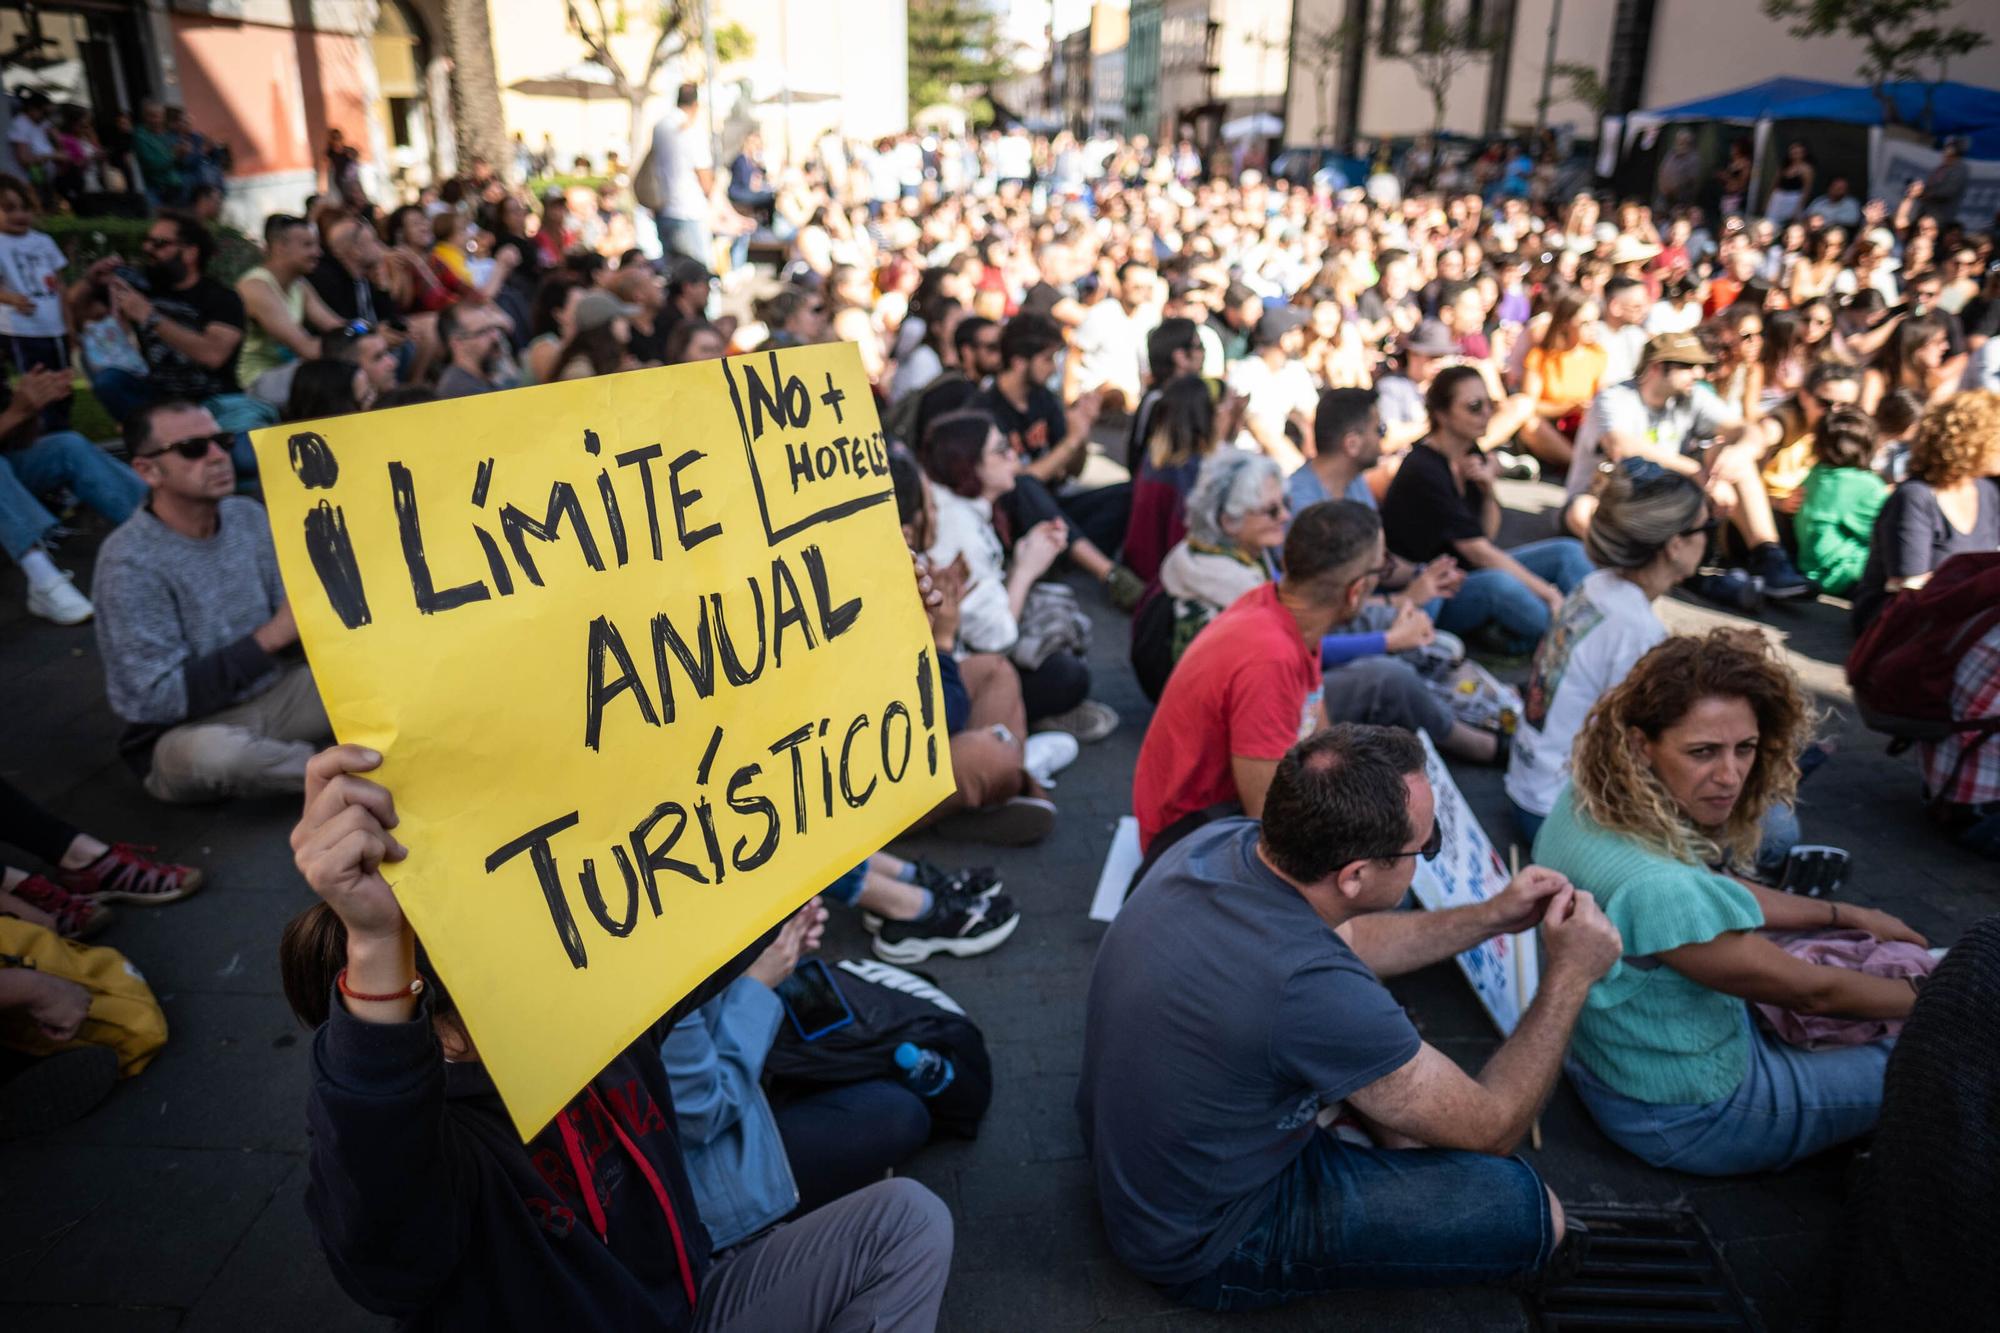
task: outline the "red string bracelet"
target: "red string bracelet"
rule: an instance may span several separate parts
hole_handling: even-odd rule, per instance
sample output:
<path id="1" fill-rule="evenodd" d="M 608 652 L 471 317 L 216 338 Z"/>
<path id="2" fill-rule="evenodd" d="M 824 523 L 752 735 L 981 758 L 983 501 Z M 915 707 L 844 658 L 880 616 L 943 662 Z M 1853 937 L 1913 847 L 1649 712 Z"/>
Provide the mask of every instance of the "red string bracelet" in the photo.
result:
<path id="1" fill-rule="evenodd" d="M 336 975 L 336 985 L 339 993 L 348 999 L 366 1002 L 385 1003 L 419 996 L 425 987 L 422 976 L 414 977 L 405 989 L 386 994 L 364 994 L 351 989 L 347 983 L 347 972 L 344 967 Z"/>

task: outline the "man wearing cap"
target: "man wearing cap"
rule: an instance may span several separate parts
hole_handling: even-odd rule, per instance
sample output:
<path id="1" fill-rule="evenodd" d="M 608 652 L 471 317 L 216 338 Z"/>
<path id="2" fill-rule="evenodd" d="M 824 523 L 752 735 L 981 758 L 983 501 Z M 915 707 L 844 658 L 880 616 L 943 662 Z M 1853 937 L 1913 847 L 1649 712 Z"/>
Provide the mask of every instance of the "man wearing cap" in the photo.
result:
<path id="1" fill-rule="evenodd" d="M 1229 388 L 1245 397 L 1244 438 L 1239 438 L 1239 447 L 1259 449 L 1273 459 L 1287 475 L 1304 461 L 1303 451 L 1286 433 L 1287 424 L 1297 427 L 1300 441 L 1310 438 L 1318 397 L 1317 385 L 1299 357 L 1304 345 L 1305 312 L 1291 306 L 1268 307 L 1253 330 L 1250 354 L 1230 367 Z"/>
<path id="2" fill-rule="evenodd" d="M 1585 534 L 1596 503 L 1590 489 L 1600 463 L 1641 456 L 1703 483 L 1719 515 L 1727 516 L 1750 547 L 1749 572 L 1761 578 L 1764 596 L 1782 600 L 1811 596 L 1813 589 L 1783 552 L 1760 468 L 1763 441 L 1698 376 L 1698 369 L 1714 362 L 1695 333 L 1658 334 L 1646 343 L 1635 379 L 1600 390 L 1583 417 L 1568 478 L 1564 521 L 1570 533 Z"/>

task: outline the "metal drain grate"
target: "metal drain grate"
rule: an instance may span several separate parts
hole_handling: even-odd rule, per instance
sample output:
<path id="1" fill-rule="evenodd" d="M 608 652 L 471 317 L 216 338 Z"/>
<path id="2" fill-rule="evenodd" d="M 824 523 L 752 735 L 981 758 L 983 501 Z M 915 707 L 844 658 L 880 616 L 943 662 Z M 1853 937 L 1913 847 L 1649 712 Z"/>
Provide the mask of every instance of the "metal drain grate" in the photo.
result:
<path id="1" fill-rule="evenodd" d="M 1600 1205 L 1568 1207 L 1567 1214 L 1590 1227 L 1590 1240 L 1583 1266 L 1576 1275 L 1526 1298 L 1537 1328 L 1548 1333 L 1587 1333 L 1594 1330 L 1744 1330 L 1761 1333 L 1763 1327 L 1738 1289 L 1720 1250 L 1692 1210 Z"/>

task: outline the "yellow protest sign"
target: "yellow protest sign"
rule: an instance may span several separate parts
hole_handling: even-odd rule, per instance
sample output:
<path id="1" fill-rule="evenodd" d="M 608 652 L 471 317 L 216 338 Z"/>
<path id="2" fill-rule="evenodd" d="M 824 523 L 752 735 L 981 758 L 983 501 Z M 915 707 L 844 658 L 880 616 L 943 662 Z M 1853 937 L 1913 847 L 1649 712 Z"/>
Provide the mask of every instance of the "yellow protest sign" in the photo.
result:
<path id="1" fill-rule="evenodd" d="M 887 841 L 953 789 L 937 662 L 897 520 L 880 426 L 855 348 L 833 344 L 625 374 L 274 428 L 255 434 L 277 552 L 304 646 L 338 737 L 384 753 L 380 779 L 395 792 L 408 861 L 385 869 L 525 1139 L 541 1128 L 612 1056 L 773 923 Z"/>

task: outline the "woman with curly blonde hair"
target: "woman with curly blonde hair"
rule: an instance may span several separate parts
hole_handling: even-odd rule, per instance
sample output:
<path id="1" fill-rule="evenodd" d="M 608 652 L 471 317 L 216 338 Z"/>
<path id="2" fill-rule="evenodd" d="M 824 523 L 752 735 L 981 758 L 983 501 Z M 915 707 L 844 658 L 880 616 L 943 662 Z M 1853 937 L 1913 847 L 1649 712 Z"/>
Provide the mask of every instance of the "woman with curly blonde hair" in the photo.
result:
<path id="1" fill-rule="evenodd" d="M 1959 393 L 1925 413 L 1909 456 L 1908 479 L 1891 494 L 1876 520 L 1868 559 L 1853 594 L 1852 625 L 1858 635 L 1869 626 L 1894 594 L 1922 587 L 1932 573 L 1953 554 L 2000 550 L 2000 453 L 2000 392 L 1977 390 Z"/>
<path id="2" fill-rule="evenodd" d="M 1598 701 L 1576 742 L 1571 780 L 1535 841 L 1536 859 L 1594 895 L 1624 939 L 1625 957 L 1594 986 L 1575 1030 L 1568 1072 L 1594 1119 L 1610 1138 L 1653 1165 L 1718 1177 L 1779 1168 L 1870 1130 L 1879 1110 L 1889 1041 L 1816 1050 L 1786 1045 L 1753 1025 L 1750 1003 L 1771 1004 L 1805 1014 L 1896 1020 L 1908 1014 L 1915 991 L 1904 980 L 1804 962 L 1759 932 L 1858 928 L 1880 940 L 1925 941 L 1897 918 L 1871 909 L 1777 892 L 1737 876 L 1731 868 L 1754 852 L 1765 812 L 1796 794 L 1795 755 L 1814 719 L 1797 679 L 1756 631 L 1719 630 L 1667 639 L 1640 658 L 1624 681 Z"/>

